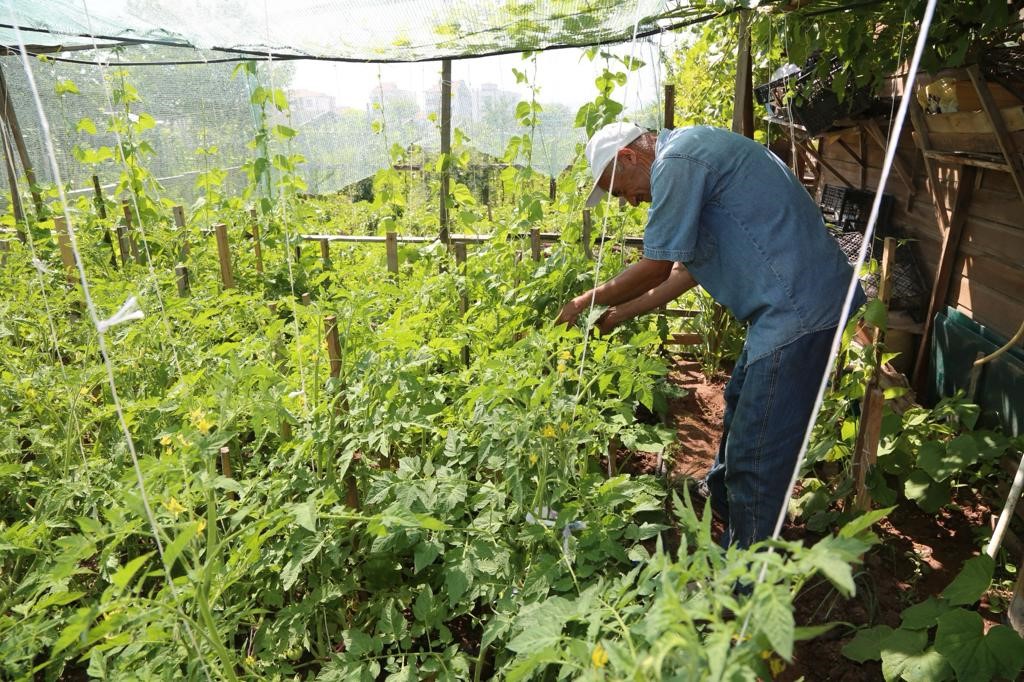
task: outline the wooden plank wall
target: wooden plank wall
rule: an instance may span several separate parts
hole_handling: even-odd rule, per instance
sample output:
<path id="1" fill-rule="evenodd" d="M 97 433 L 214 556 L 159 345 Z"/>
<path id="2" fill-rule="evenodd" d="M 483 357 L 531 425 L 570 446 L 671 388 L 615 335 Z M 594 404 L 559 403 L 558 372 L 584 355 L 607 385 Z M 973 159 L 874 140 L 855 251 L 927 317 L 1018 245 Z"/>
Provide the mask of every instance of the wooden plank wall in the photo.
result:
<path id="1" fill-rule="evenodd" d="M 1006 337 L 1012 336 L 1024 319 L 1024 206 L 1007 172 L 980 169 L 955 267 L 947 303 Z M 896 198 L 891 220 L 906 236 L 914 238 L 926 285 L 930 288 L 934 279 L 942 237 L 935 215 L 935 208 L 928 189 L 923 161 L 912 140 L 907 122 L 897 154 L 914 170 L 916 193 L 911 201 L 908 187 L 892 171 L 885 191 Z M 834 138 L 820 142 L 824 145 L 823 157 L 850 181 L 860 184 L 861 167 L 853 156 Z M 940 193 L 948 211 L 955 199 L 959 175 L 957 167 L 938 165 Z M 884 151 L 867 136 L 868 157 L 865 189 L 875 190 L 879 181 Z M 853 127 L 840 137 L 850 150 L 858 151 L 860 147 L 859 130 Z M 844 184 L 823 167 L 818 192 L 824 184 L 840 185 Z M 883 120 L 878 123 L 883 132 L 887 132 L 887 122 Z"/>

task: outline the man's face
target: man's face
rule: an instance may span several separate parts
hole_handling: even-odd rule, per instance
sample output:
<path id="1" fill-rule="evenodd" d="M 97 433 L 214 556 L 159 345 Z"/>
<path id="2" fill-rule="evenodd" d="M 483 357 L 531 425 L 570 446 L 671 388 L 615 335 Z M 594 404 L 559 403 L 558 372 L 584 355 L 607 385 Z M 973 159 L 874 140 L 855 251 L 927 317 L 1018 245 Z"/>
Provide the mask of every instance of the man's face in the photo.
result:
<path id="1" fill-rule="evenodd" d="M 639 163 L 636 153 L 631 149 L 623 149 L 619 151 L 617 164 L 609 164 L 597 184 L 601 188 L 613 196 L 623 199 L 633 206 L 638 206 L 640 202 L 651 202 L 650 170 Z M 614 180 L 611 178 L 614 165 Z"/>

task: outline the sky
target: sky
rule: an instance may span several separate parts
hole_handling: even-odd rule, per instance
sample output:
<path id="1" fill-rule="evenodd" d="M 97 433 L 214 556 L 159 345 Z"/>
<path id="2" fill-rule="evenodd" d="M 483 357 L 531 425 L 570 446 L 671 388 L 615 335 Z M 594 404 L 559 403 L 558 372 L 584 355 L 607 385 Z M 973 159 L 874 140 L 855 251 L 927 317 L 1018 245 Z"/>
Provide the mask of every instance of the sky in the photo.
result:
<path id="1" fill-rule="evenodd" d="M 360 64 L 298 61 L 291 87 L 320 92 L 334 96 L 338 106 L 364 108 L 372 90 L 378 88 L 378 77 L 382 83 L 394 83 L 400 88 L 419 93 L 431 88 L 440 80 L 440 62 L 405 64 Z M 604 65 L 604 60 L 599 57 L 592 62 L 586 59 L 582 49 L 562 49 L 538 53 L 536 82 L 540 87 L 539 102 L 557 102 L 576 107 L 595 98 L 597 91 L 594 82 Z M 472 89 L 489 82 L 497 84 L 499 89 L 517 92 L 524 97 L 529 97 L 526 85 L 517 85 L 512 69 L 527 70 L 527 75 L 532 79 L 530 63 L 517 54 L 491 57 L 452 60 L 452 80 L 465 80 Z M 660 64 L 657 41 L 637 41 L 633 55 L 647 63 L 644 68 L 631 74 L 626 87 L 618 90 L 615 95 L 618 99 L 625 97 L 627 108 L 633 109 L 661 98 L 657 93 L 663 82 L 663 70 Z M 609 47 L 615 54 L 630 55 L 630 44 Z"/>

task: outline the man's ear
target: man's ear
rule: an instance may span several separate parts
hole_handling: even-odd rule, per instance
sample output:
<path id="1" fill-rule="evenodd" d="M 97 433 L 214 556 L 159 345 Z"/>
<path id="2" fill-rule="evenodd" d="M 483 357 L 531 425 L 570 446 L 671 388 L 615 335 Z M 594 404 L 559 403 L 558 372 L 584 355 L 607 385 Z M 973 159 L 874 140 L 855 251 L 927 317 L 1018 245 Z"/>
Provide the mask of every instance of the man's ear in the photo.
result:
<path id="1" fill-rule="evenodd" d="M 631 164 L 635 162 L 636 158 L 636 152 L 628 147 L 618 149 L 617 156 L 620 164 L 628 163 Z"/>

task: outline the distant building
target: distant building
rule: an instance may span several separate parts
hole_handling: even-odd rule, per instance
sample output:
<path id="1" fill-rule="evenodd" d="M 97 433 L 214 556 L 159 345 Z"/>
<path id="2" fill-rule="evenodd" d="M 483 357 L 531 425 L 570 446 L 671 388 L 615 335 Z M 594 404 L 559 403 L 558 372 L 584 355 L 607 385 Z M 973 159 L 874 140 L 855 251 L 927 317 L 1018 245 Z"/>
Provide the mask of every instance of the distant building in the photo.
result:
<path id="1" fill-rule="evenodd" d="M 400 107 L 408 107 L 411 103 L 418 111 L 417 96 L 413 91 L 400 88 L 393 82 L 383 82 L 377 87 L 372 88 L 369 92 L 367 108 L 369 112 L 373 112 L 377 103 L 385 112 Z"/>
<path id="2" fill-rule="evenodd" d="M 300 124 L 327 113 L 335 110 L 335 98 L 331 95 L 316 91 L 300 89 L 295 89 L 288 92 L 288 97 L 293 123 Z"/>

